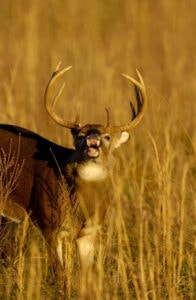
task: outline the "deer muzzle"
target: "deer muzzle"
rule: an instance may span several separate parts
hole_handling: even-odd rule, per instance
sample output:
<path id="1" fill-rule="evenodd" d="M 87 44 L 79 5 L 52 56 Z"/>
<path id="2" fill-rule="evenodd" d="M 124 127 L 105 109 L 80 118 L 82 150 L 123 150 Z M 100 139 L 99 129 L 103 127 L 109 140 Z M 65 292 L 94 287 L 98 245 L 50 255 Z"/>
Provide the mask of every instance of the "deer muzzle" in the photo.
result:
<path id="1" fill-rule="evenodd" d="M 86 139 L 87 151 L 87 153 L 88 157 L 92 158 L 97 157 L 99 156 L 100 150 L 101 140 L 99 135 L 97 134 L 90 134 L 92 135 L 88 135 Z"/>

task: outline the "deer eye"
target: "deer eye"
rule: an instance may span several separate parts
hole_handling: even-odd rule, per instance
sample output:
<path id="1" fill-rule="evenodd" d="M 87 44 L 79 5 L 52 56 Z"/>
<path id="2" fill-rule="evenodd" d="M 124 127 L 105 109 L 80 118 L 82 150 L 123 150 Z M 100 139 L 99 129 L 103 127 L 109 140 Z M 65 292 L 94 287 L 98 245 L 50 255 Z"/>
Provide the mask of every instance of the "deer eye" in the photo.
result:
<path id="1" fill-rule="evenodd" d="M 105 135 L 104 138 L 105 140 L 109 141 L 111 137 L 109 136 L 111 135 Z"/>

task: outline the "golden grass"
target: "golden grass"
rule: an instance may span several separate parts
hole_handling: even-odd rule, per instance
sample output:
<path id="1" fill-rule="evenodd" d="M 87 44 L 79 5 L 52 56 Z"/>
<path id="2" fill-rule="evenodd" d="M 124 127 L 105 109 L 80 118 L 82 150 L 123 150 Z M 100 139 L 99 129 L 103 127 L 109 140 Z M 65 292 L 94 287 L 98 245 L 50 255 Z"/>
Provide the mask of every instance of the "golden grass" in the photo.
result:
<path id="1" fill-rule="evenodd" d="M 194 38 L 195 25 L 195 1 L 134 1 L 107 0 L 67 1 L 63 0 L 25 1 L 2 0 L 0 4 L 0 85 L 1 123 L 16 124 L 30 129 L 47 138 L 66 146 L 72 147 L 70 135 L 65 129 L 60 128 L 51 121 L 44 110 L 43 101 L 44 90 L 49 77 L 59 60 L 63 60 L 63 66 L 73 64 L 73 69 L 66 74 L 66 89 L 56 109 L 66 118 L 74 120 L 76 108 L 80 107 L 82 123 L 93 122 L 105 122 L 105 107 L 109 105 L 115 125 L 128 121 L 128 103 L 131 93 L 130 85 L 120 76 L 121 71 L 134 76 L 134 69 L 138 68 L 142 74 L 146 83 L 149 103 L 145 116 L 140 125 L 132 132 L 130 142 L 117 153 L 118 166 L 115 175 L 114 199 L 100 235 L 101 243 L 97 251 L 95 271 L 92 275 L 90 296 L 96 299 L 195 299 L 195 259 L 194 261 L 196 208 L 195 201 L 196 191 L 195 187 L 196 173 L 195 157 L 196 131 L 196 68 L 195 64 L 196 42 Z M 38 232 L 27 221 L 19 227 L 9 224 L 7 232 L 3 226 L 0 233 L 0 249 L 6 243 L 6 259 L 0 258 L 0 299 L 56 299 L 56 291 L 53 285 L 53 276 L 44 243 Z M 77 299 L 79 294 L 78 287 L 78 261 L 74 245 L 68 244 L 66 248 L 69 263 L 67 274 L 70 299 Z"/>

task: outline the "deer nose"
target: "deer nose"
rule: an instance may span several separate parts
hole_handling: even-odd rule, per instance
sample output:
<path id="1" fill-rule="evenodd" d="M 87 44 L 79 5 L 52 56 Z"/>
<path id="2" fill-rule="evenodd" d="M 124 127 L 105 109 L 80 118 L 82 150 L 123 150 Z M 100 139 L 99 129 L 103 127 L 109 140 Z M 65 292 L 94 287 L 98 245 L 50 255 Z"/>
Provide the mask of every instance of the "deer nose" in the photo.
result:
<path id="1" fill-rule="evenodd" d="M 100 140 L 101 140 L 99 135 L 97 134 L 91 134 L 86 137 L 87 146 L 98 146 L 96 147 L 100 146 Z"/>

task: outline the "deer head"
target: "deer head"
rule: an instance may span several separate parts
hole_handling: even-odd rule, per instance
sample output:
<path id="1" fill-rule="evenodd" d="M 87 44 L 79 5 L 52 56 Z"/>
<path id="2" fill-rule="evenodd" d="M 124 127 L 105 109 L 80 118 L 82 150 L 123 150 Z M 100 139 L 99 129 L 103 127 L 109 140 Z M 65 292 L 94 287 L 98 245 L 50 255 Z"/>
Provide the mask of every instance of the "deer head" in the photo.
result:
<path id="1" fill-rule="evenodd" d="M 143 79 L 141 75 L 138 70 L 136 70 L 139 80 L 138 81 L 131 77 L 125 74 L 121 74 L 134 85 L 137 103 L 137 107 L 136 110 L 132 102 L 130 102 L 131 114 L 132 112 L 131 120 L 128 124 L 116 126 L 111 125 L 110 111 L 106 108 L 106 116 L 107 118 L 105 126 L 100 124 L 90 124 L 80 125 L 80 114 L 78 113 L 76 117 L 75 121 L 71 122 L 63 119 L 57 115 L 54 109 L 54 106 L 62 92 L 65 85 L 65 83 L 62 85 L 55 98 L 51 102 L 51 92 L 54 85 L 58 78 L 62 77 L 66 72 L 72 68 L 72 66 L 67 67 L 62 70 L 59 69 L 61 63 L 59 63 L 50 80 L 47 86 L 45 94 L 45 106 L 48 113 L 53 120 L 60 125 L 66 128 L 70 129 L 73 136 L 75 148 L 78 153 L 79 157 L 78 156 L 79 161 L 88 160 L 86 159 L 100 160 L 101 154 L 109 155 L 114 149 L 119 147 L 129 139 L 129 131 L 138 125 L 144 114 L 146 107 L 147 102 L 146 91 Z"/>

